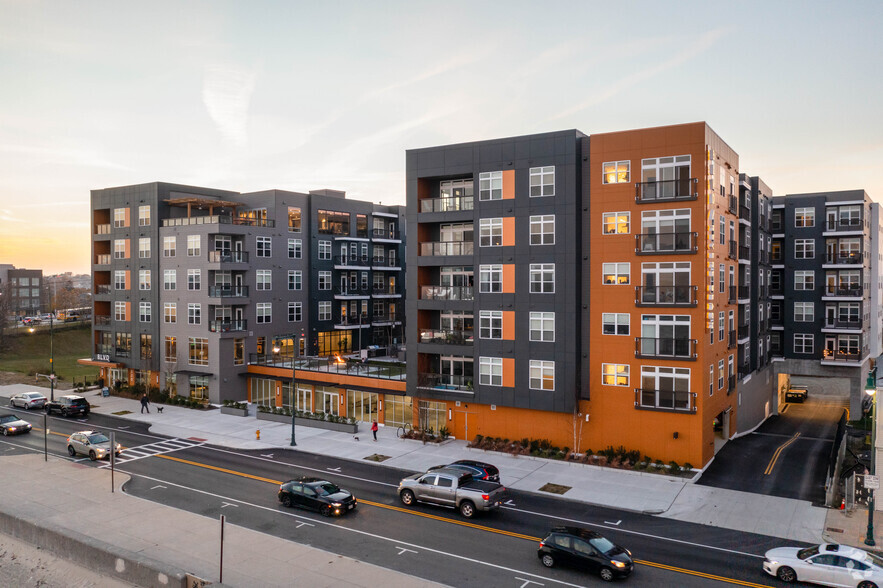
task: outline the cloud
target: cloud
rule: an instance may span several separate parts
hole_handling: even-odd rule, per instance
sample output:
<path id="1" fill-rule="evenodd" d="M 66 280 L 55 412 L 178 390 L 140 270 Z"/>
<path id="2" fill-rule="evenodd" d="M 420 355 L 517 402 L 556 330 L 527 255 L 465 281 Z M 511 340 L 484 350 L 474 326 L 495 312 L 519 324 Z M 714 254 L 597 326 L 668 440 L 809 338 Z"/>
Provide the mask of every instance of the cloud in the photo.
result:
<path id="1" fill-rule="evenodd" d="M 31 158 L 38 157 L 41 164 L 50 163 L 55 164 L 78 165 L 83 166 L 126 171 L 133 171 L 130 167 L 111 161 L 96 153 L 89 151 L 82 146 L 75 149 L 70 149 L 51 147 L 37 147 L 12 144 L 0 144 L 0 153 L 25 155 Z"/>
<path id="2" fill-rule="evenodd" d="M 257 77 L 257 72 L 234 66 L 224 65 L 212 65 L 207 68 L 203 81 L 203 101 L 209 115 L 216 125 L 222 136 L 235 148 L 243 148 L 247 143 L 248 112 Z"/>

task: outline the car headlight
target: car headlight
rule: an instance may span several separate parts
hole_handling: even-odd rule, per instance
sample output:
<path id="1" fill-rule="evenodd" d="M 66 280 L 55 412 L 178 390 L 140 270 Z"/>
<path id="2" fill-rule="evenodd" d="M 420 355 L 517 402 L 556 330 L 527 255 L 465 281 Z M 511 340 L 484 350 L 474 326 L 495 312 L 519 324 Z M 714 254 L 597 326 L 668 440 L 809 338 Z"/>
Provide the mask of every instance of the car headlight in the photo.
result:
<path id="1" fill-rule="evenodd" d="M 619 561 L 611 561 L 611 564 L 618 568 L 622 568 L 626 567 L 626 563 Z"/>
<path id="2" fill-rule="evenodd" d="M 334 502 L 333 504 L 332 502 L 332 506 L 338 508 L 342 506 L 342 503 L 338 502 Z"/>
<path id="3" fill-rule="evenodd" d="M 11 433 L 12 432 L 16 431 L 16 427 L 8 427 L 8 429 Z"/>

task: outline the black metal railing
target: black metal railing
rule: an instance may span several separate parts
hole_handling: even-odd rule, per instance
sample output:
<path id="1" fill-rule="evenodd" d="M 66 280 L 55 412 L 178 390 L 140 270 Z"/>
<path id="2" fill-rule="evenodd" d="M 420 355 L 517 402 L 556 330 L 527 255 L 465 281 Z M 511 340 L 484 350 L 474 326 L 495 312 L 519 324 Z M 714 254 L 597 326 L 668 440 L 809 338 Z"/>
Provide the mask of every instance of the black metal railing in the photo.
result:
<path id="1" fill-rule="evenodd" d="M 378 228 L 374 228 L 372 234 L 373 238 L 380 239 L 399 239 L 396 235 L 396 229 Z"/>
<path id="2" fill-rule="evenodd" d="M 469 392 L 473 391 L 474 380 L 473 376 L 454 375 L 433 373 L 418 373 L 417 387 L 431 389 L 439 391 L 448 391 Z"/>
<path id="3" fill-rule="evenodd" d="M 333 321 L 336 326 L 355 326 L 366 327 L 370 326 L 371 320 L 367 315 L 358 315 L 356 316 L 349 316 L 339 317 Z"/>
<path id="4" fill-rule="evenodd" d="M 249 253 L 245 251 L 208 251 L 208 261 L 212 263 L 247 263 L 249 260 Z"/>
<path id="5" fill-rule="evenodd" d="M 376 296 L 389 295 L 401 295 L 401 289 L 394 286 L 385 285 L 383 286 L 374 286 L 372 289 L 372 295 Z"/>
<path id="6" fill-rule="evenodd" d="M 636 183 L 636 202 L 640 204 L 644 203 L 689 200 L 698 200 L 698 195 L 696 188 L 698 181 L 695 177 L 687 179 L 665 180 Z"/>
<path id="7" fill-rule="evenodd" d="M 737 334 L 736 330 L 729 330 L 727 336 L 727 345 L 728 349 L 736 348 L 737 344 Z"/>
<path id="8" fill-rule="evenodd" d="M 247 330 L 247 320 L 243 319 L 237 320 L 213 320 L 209 322 L 209 332 L 238 332 Z"/>
<path id="9" fill-rule="evenodd" d="M 376 323 L 395 322 L 399 322 L 403 320 L 403 313 L 399 312 L 393 313 L 376 313 L 371 316 L 371 323 L 376 324 Z"/>
<path id="10" fill-rule="evenodd" d="M 206 215 L 204 216 L 173 218 L 163 219 L 162 224 L 163 227 L 211 224 L 226 224 L 257 227 L 267 227 L 271 228 L 275 227 L 275 221 L 269 219 L 251 218 L 227 215 Z"/>
<path id="11" fill-rule="evenodd" d="M 751 209 L 744 205 L 740 205 L 739 210 L 739 218 L 750 221 L 751 219 Z"/>
<path id="12" fill-rule="evenodd" d="M 658 390 L 635 388 L 635 409 L 652 410 L 692 413 L 696 413 L 696 393 L 680 391 L 664 390 Z"/>
<path id="13" fill-rule="evenodd" d="M 829 254 L 826 255 L 826 264 L 861 264 L 863 261 L 863 257 L 861 253 L 837 254 Z"/>
<path id="14" fill-rule="evenodd" d="M 665 358 L 695 360 L 697 356 L 697 340 L 693 339 L 679 338 L 657 338 L 635 337 L 635 356 L 641 358 Z"/>
<path id="15" fill-rule="evenodd" d="M 336 285 L 333 290 L 335 296 L 370 296 L 371 290 L 367 286 L 363 287 L 357 286 L 358 287 Z"/>
<path id="16" fill-rule="evenodd" d="M 695 232 L 672 232 L 668 233 L 646 233 L 636 235 L 636 247 L 635 252 L 640 255 L 667 254 L 695 253 L 699 250 L 697 244 L 698 234 Z"/>
<path id="17" fill-rule="evenodd" d="M 113 354 L 114 346 L 109 344 L 95 344 L 95 353 L 99 355 L 108 355 Z"/>
<path id="18" fill-rule="evenodd" d="M 442 242 L 424 242 L 420 243 L 420 256 L 441 256 L 464 255 L 473 255 L 474 245 L 474 241 L 446 241 Z"/>
<path id="19" fill-rule="evenodd" d="M 458 345 L 473 345 L 474 330 L 443 330 L 421 329 L 419 334 L 421 343 L 438 343 Z"/>
<path id="20" fill-rule="evenodd" d="M 734 194 L 730 194 L 728 198 L 728 211 L 733 214 L 737 214 L 738 206 L 738 197 Z"/>
<path id="21" fill-rule="evenodd" d="M 861 329 L 863 325 L 863 321 L 859 316 L 854 318 L 848 318 L 844 319 L 836 318 L 826 318 L 825 324 L 825 328 Z"/>
<path id="22" fill-rule="evenodd" d="M 737 286 L 729 286 L 728 289 L 728 302 L 731 303 L 735 303 L 737 300 L 737 293 L 738 289 Z"/>
<path id="23" fill-rule="evenodd" d="M 751 251 L 749 246 L 740 245 L 738 249 L 738 255 L 740 260 L 750 260 L 750 255 Z"/>
<path id="24" fill-rule="evenodd" d="M 862 218 L 844 218 L 846 219 L 828 220 L 826 224 L 826 231 L 854 231 L 861 230 L 863 223 Z"/>
<path id="25" fill-rule="evenodd" d="M 293 367 L 297 372 L 303 371 L 340 374 L 374 378 L 403 380 L 405 378 L 406 368 L 404 364 L 383 362 L 383 366 L 373 362 L 368 363 L 347 361 L 334 356 L 315 358 L 295 358 L 290 354 L 249 354 L 249 364 L 280 368 L 289 370 L 287 376 L 292 376 L 290 371 Z"/>
<path id="26" fill-rule="evenodd" d="M 822 361 L 859 361 L 863 356 L 867 354 L 867 347 L 861 352 L 856 352 L 836 350 L 832 351 L 827 349 L 824 349 Z"/>
<path id="27" fill-rule="evenodd" d="M 735 390 L 736 386 L 736 376 L 734 375 L 730 375 L 729 377 L 728 375 L 727 389 L 727 393 L 730 394 Z"/>
<path id="28" fill-rule="evenodd" d="M 453 212 L 463 210 L 473 210 L 474 204 L 474 196 L 463 196 L 461 197 L 433 198 L 424 199 L 420 200 L 420 213 L 435 212 Z"/>
<path id="29" fill-rule="evenodd" d="M 451 286 L 430 285 L 426 286 L 421 286 L 420 297 L 424 300 L 460 300 L 469 301 L 474 300 L 474 287 L 470 286 Z"/>
<path id="30" fill-rule="evenodd" d="M 249 286 L 233 285 L 216 285 L 209 287 L 209 297 L 247 297 L 249 294 Z"/>
<path id="31" fill-rule="evenodd" d="M 742 299 L 742 300 L 750 298 L 750 286 L 738 286 L 738 299 Z"/>
<path id="32" fill-rule="evenodd" d="M 698 304 L 697 295 L 698 286 L 693 285 L 688 285 L 684 286 L 636 286 L 636 306 L 675 306 L 694 307 Z"/>
<path id="33" fill-rule="evenodd" d="M 737 254 L 738 250 L 737 241 L 730 239 L 728 242 L 728 248 L 727 257 L 734 260 L 737 259 Z"/>
<path id="34" fill-rule="evenodd" d="M 333 263 L 336 265 L 366 267 L 370 265 L 370 259 L 368 255 L 337 255 L 333 257 Z"/>
<path id="35" fill-rule="evenodd" d="M 769 295 L 772 296 L 780 296 L 784 294 L 784 289 L 782 285 L 781 284 L 777 286 L 769 286 Z"/>
<path id="36" fill-rule="evenodd" d="M 371 265 L 377 267 L 400 267 L 401 262 L 399 258 L 395 256 L 374 256 L 371 260 Z"/>
<path id="37" fill-rule="evenodd" d="M 826 286 L 825 295 L 830 296 L 843 296 L 858 297 L 862 296 L 862 287 L 859 285 L 837 286 Z"/>
<path id="38" fill-rule="evenodd" d="M 745 324 L 738 327 L 738 339 L 742 340 L 750 336 L 750 325 Z"/>

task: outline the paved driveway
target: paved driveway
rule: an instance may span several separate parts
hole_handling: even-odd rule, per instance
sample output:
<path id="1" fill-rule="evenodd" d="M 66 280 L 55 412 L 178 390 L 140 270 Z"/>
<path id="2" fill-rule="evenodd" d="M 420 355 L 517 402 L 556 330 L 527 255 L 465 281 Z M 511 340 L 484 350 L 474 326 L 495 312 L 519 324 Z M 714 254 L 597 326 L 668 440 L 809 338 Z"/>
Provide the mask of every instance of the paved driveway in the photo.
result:
<path id="1" fill-rule="evenodd" d="M 805 403 L 788 404 L 780 415 L 772 417 L 753 433 L 729 442 L 719 451 L 711 465 L 699 480 L 698 484 L 715 487 L 809 501 L 817 505 L 823 505 L 825 498 L 825 481 L 829 456 L 836 433 L 837 423 L 848 403 L 838 397 L 811 395 Z"/>

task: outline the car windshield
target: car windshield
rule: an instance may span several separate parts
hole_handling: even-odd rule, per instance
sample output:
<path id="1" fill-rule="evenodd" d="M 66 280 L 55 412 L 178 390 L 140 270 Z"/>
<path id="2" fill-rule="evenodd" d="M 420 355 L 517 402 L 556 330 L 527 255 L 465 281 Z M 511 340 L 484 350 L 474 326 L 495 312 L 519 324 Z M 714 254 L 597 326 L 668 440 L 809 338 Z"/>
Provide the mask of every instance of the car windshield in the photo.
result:
<path id="1" fill-rule="evenodd" d="M 96 433 L 88 436 L 88 441 L 92 444 L 108 442 L 110 440 L 104 434 Z"/>
<path id="2" fill-rule="evenodd" d="M 11 415 L 3 415 L 1 416 L 0 417 L 0 423 L 7 423 L 14 422 L 18 420 L 19 420 L 17 416 Z"/>
<path id="3" fill-rule="evenodd" d="M 797 552 L 797 557 L 802 560 L 804 560 L 808 557 L 815 555 L 819 553 L 819 546 L 813 546 L 801 550 Z"/>
<path id="4" fill-rule="evenodd" d="M 335 485 L 329 482 L 325 482 L 316 486 L 315 489 L 319 495 L 330 495 L 335 494 L 340 492 L 340 489 Z"/>
<path id="5" fill-rule="evenodd" d="M 607 539 L 603 537 L 599 537 L 589 540 L 590 544 L 601 553 L 606 554 L 613 550 L 615 546 L 612 542 Z"/>
<path id="6" fill-rule="evenodd" d="M 42 396 L 41 394 L 37 393 L 28 393 L 30 394 L 26 394 L 25 397 L 30 398 L 41 398 Z"/>

